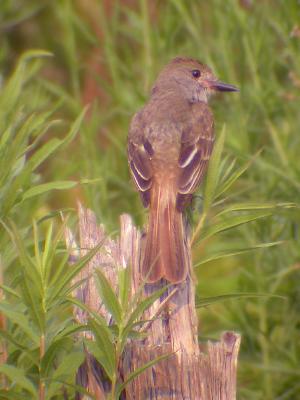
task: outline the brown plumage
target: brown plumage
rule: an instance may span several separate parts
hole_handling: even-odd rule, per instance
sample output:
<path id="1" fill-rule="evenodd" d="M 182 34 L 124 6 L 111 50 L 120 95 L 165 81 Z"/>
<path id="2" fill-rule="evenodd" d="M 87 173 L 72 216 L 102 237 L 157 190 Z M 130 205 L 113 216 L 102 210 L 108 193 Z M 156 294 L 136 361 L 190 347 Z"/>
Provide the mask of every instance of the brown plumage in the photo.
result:
<path id="1" fill-rule="evenodd" d="M 143 276 L 147 282 L 154 282 L 162 278 L 174 283 L 179 283 L 185 279 L 189 271 L 189 249 L 185 239 L 183 219 L 183 210 L 190 202 L 193 194 L 198 187 L 205 173 L 214 143 L 213 116 L 207 104 L 209 96 L 214 90 L 229 91 L 237 91 L 234 86 L 217 81 L 208 67 L 195 60 L 186 58 L 176 58 L 161 71 L 151 93 L 150 99 L 143 109 L 136 113 L 132 120 L 128 137 L 128 161 L 133 178 L 140 193 L 143 205 L 149 208 L 149 221 L 142 270 Z"/>

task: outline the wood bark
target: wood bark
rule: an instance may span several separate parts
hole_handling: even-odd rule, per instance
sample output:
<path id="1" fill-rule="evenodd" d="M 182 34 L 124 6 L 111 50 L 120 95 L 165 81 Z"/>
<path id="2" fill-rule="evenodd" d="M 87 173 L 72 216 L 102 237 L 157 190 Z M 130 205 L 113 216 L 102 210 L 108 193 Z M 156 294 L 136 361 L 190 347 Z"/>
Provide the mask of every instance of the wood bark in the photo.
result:
<path id="1" fill-rule="evenodd" d="M 139 375 L 126 386 L 125 399 L 140 400 L 182 399 L 199 400 L 236 400 L 236 379 L 237 361 L 241 335 L 233 332 L 225 332 L 218 342 L 209 342 L 200 349 L 198 341 L 198 324 L 195 306 L 195 282 L 190 276 L 182 284 L 170 285 L 163 281 L 153 284 L 144 284 L 140 272 L 144 239 L 127 214 L 120 217 L 120 237 L 114 240 L 107 237 L 103 226 L 97 224 L 94 213 L 78 204 L 80 256 L 103 242 L 101 249 L 75 280 L 88 279 L 77 289 L 76 296 L 91 308 L 101 314 L 109 322 L 111 317 L 104 308 L 101 301 L 98 297 L 92 275 L 95 268 L 101 268 L 117 292 L 118 291 L 116 277 L 118 268 L 131 268 L 132 278 L 131 296 L 142 289 L 145 297 L 162 287 L 168 285 L 163 295 L 148 309 L 143 318 L 146 322 L 142 328 L 147 334 L 144 340 L 132 340 L 127 346 L 119 373 L 125 379 L 131 373 L 148 362 L 164 354 L 170 354 L 169 357 L 159 362 Z M 85 373 L 84 386 L 99 399 L 104 399 L 110 387 L 92 372 L 93 363 L 89 354 L 84 368 Z M 66 228 L 66 242 L 72 258 L 79 256 L 72 232 Z M 83 323 L 88 319 L 86 314 L 76 308 L 74 312 L 77 320 Z"/>

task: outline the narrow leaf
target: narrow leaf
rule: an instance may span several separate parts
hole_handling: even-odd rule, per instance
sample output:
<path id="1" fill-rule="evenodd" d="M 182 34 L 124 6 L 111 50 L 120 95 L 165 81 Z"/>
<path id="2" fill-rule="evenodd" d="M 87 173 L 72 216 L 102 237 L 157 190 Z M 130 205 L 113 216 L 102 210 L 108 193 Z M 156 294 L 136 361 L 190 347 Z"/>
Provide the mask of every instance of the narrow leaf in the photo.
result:
<path id="1" fill-rule="evenodd" d="M 125 346 L 127 339 L 135 324 L 138 319 L 142 317 L 143 313 L 168 289 L 168 285 L 156 291 L 151 295 L 145 299 L 142 300 L 137 302 L 137 305 L 129 316 L 125 327 L 123 331 L 122 344 L 122 348 Z"/>
<path id="2" fill-rule="evenodd" d="M 164 360 L 175 354 L 174 352 L 159 356 L 149 362 L 145 364 L 128 375 L 126 379 L 123 384 L 119 385 L 117 389 L 117 399 L 121 394 L 121 393 L 125 388 L 128 383 L 129 383 L 139 375 L 149 368 L 163 360 Z"/>
<path id="3" fill-rule="evenodd" d="M 11 365 L 6 364 L 2 364 L 1 366 L 0 364 L 0 373 L 2 373 L 11 380 L 11 382 L 24 389 L 36 398 L 37 398 L 37 391 L 35 387 L 31 381 L 27 378 L 26 379 L 25 372 L 21 368 L 17 368 Z"/>
<path id="4" fill-rule="evenodd" d="M 19 293 L 18 293 L 14 290 L 8 286 L 4 285 L 5 284 L 0 284 L 0 288 L 6 293 L 13 296 L 18 299 L 20 299 L 20 297 Z"/>
<path id="5" fill-rule="evenodd" d="M 107 327 L 103 325 L 99 325 L 95 320 L 90 320 L 89 324 L 95 336 L 95 342 L 85 341 L 88 348 L 102 366 L 106 372 L 111 381 L 115 373 L 116 361 L 115 346 L 111 340 L 111 336 L 109 331 Z"/>
<path id="6" fill-rule="evenodd" d="M 60 296 L 64 296 L 63 291 L 66 290 L 71 283 L 73 278 L 79 273 L 96 254 L 102 246 L 102 242 L 96 246 L 92 249 L 84 256 L 74 264 L 67 266 L 64 271 L 62 269 L 62 273 L 55 277 L 55 279 L 51 282 L 52 288 L 51 299 L 55 299 L 55 298 Z"/>
<path id="7" fill-rule="evenodd" d="M 219 213 L 215 215 L 215 217 L 220 216 L 229 212 L 241 211 L 272 210 L 277 210 L 281 208 L 284 209 L 296 208 L 298 206 L 294 203 L 282 203 L 268 202 L 262 203 L 246 202 L 244 203 L 236 203 L 226 207 L 226 208 L 222 209 Z"/>
<path id="8" fill-rule="evenodd" d="M 244 224 L 266 217 L 271 215 L 271 213 L 260 213 L 252 213 L 245 215 L 232 216 L 224 219 L 220 222 L 216 222 L 212 221 L 211 225 L 202 231 L 200 239 L 201 240 L 207 239 L 213 235 L 217 234 Z"/>
<path id="9" fill-rule="evenodd" d="M 121 323 L 122 316 L 122 312 L 120 304 L 118 299 L 113 289 L 105 276 L 101 270 L 97 269 L 95 272 L 95 281 L 98 291 L 100 297 L 107 309 L 111 314 L 117 324 Z"/>
<path id="10" fill-rule="evenodd" d="M 4 301 L 3 300 L 0 304 L 0 311 L 1 311 L 5 314 L 7 318 L 20 327 L 23 332 L 28 336 L 37 347 L 39 344 L 39 337 L 33 329 L 29 322 L 27 317 L 24 314 L 24 312 L 17 311 L 14 306 Z"/>
<path id="11" fill-rule="evenodd" d="M 284 300 L 286 298 L 278 295 L 274 295 L 266 293 L 259 293 L 243 292 L 241 293 L 235 293 L 209 297 L 205 298 L 196 298 L 196 308 L 205 307 L 218 302 L 235 299 L 250 298 L 254 298 L 269 297 L 276 298 Z"/>
<path id="12" fill-rule="evenodd" d="M 46 322 L 45 319 L 46 315 L 46 311 L 43 307 L 43 303 L 41 294 L 42 288 L 40 287 L 36 287 L 35 284 L 28 279 L 26 279 L 24 274 L 24 279 L 21 281 L 20 286 L 21 287 L 23 300 L 27 307 L 27 309 L 33 323 L 38 327 L 40 334 L 45 333 L 45 326 Z"/>
<path id="13" fill-rule="evenodd" d="M 255 160 L 261 154 L 262 150 L 261 149 L 255 153 L 256 154 L 242 166 L 233 173 L 230 176 L 227 180 L 219 184 L 216 191 L 216 198 L 220 197 L 223 193 L 227 191 L 238 179 L 242 174 L 244 174 Z"/>
<path id="14" fill-rule="evenodd" d="M 54 361 L 57 357 L 59 354 L 63 354 L 64 350 L 68 345 L 72 343 L 72 339 L 69 337 L 64 337 L 57 340 L 55 340 L 51 343 L 42 359 L 41 366 L 41 372 L 40 372 L 42 377 L 46 377 L 49 376 L 51 370 L 53 369 L 54 365 Z"/>
<path id="15" fill-rule="evenodd" d="M 118 280 L 119 286 L 120 298 L 121 304 L 123 309 L 127 309 L 128 305 L 129 295 L 131 290 L 130 283 L 130 270 L 127 266 L 127 268 L 120 268 L 118 271 Z"/>
<path id="16" fill-rule="evenodd" d="M 47 399 L 52 399 L 58 392 L 64 383 L 64 381 L 69 381 L 71 378 L 74 382 L 77 370 L 84 360 L 84 353 L 77 351 L 69 354 L 64 355 L 62 361 L 58 366 L 52 375 L 50 384 L 47 389 Z"/>
<path id="17" fill-rule="evenodd" d="M 83 310 L 94 319 L 99 326 L 103 327 L 107 331 L 107 335 L 109 335 L 110 340 L 113 341 L 113 335 L 111 331 L 111 327 L 110 326 L 108 327 L 105 319 L 98 313 L 94 311 L 80 301 L 74 298 L 70 297 L 69 296 L 66 300 L 72 304 L 78 307 Z M 87 331 L 87 326 L 86 329 Z"/>
<path id="18" fill-rule="evenodd" d="M 17 392 L 17 389 L 15 390 L 11 388 L 10 388 L 8 392 L 7 389 L 0 389 L 0 400 L 24 400 L 24 393 Z"/>
<path id="19" fill-rule="evenodd" d="M 21 350 L 22 352 L 26 352 L 27 350 L 27 348 L 22 344 L 18 342 L 8 330 L 6 330 L 0 329 L 0 335 L 3 339 L 12 344 L 17 348 Z"/>
<path id="20" fill-rule="evenodd" d="M 57 138 L 53 138 L 48 141 L 39 149 L 35 152 L 29 160 L 27 166 L 27 170 L 32 171 L 33 171 L 39 166 L 52 154 L 62 145 L 63 141 Z"/>
<path id="21" fill-rule="evenodd" d="M 272 242 L 259 244 L 252 246 L 244 248 L 227 249 L 222 251 L 220 251 L 202 260 L 194 265 L 195 268 L 203 264 L 223 258 L 228 257 L 230 257 L 245 253 L 250 251 L 276 246 L 281 244 L 285 242 L 281 241 L 278 241 L 276 242 Z"/>
<path id="22" fill-rule="evenodd" d="M 64 145 L 68 145 L 75 137 L 79 131 L 80 128 L 85 115 L 89 107 L 89 105 L 88 105 L 84 107 L 84 108 L 78 116 L 71 126 L 71 127 L 65 138 L 63 139 L 63 143 Z"/>
<path id="23" fill-rule="evenodd" d="M 54 190 L 63 190 L 70 189 L 76 186 L 78 182 L 74 181 L 53 181 L 55 182 L 51 182 L 43 184 L 42 184 L 32 187 L 26 191 L 25 191 L 23 195 L 22 200 L 23 201 L 28 199 L 48 192 Z"/>

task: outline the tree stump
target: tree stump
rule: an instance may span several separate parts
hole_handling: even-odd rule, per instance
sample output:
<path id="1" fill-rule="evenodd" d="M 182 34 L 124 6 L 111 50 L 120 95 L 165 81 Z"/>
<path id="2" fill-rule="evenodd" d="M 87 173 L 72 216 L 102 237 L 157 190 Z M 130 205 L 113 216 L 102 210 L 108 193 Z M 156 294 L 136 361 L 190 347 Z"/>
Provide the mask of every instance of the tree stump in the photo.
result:
<path id="1" fill-rule="evenodd" d="M 91 276 L 94 269 L 100 267 L 113 286 L 117 291 L 117 268 L 131 267 L 132 279 L 131 295 L 135 294 L 142 286 L 145 297 L 164 286 L 168 286 L 163 295 L 146 311 L 143 319 L 147 321 L 143 329 L 148 335 L 142 340 L 135 339 L 128 343 L 119 373 L 125 380 L 128 375 L 143 365 L 163 354 L 171 354 L 168 358 L 162 360 L 139 375 L 125 387 L 125 399 L 142 400 L 182 399 L 187 400 L 234 400 L 236 396 L 236 379 L 237 361 L 240 342 L 240 335 L 233 332 L 225 332 L 217 343 L 208 342 L 205 349 L 199 349 L 198 338 L 198 324 L 195 306 L 195 284 L 191 277 L 181 284 L 170 285 L 165 280 L 154 284 L 143 284 L 140 272 L 144 240 L 142 235 L 133 224 L 129 215 L 122 215 L 120 219 L 120 238 L 112 240 L 106 236 L 104 227 L 97 225 L 94 213 L 78 204 L 80 247 L 80 257 L 102 242 L 103 246 L 76 279 L 77 281 Z M 110 318 L 97 295 L 93 279 L 89 278 L 77 290 L 75 295 L 88 306 L 99 313 L 109 322 Z M 101 378 L 89 373 L 92 367 L 89 355 L 87 355 L 84 383 L 88 391 L 94 394 L 97 399 L 104 399 L 107 388 Z M 65 238 L 71 257 L 78 257 L 77 248 L 72 232 L 66 227 Z M 88 316 L 76 308 L 73 313 L 80 323 L 84 323 Z"/>

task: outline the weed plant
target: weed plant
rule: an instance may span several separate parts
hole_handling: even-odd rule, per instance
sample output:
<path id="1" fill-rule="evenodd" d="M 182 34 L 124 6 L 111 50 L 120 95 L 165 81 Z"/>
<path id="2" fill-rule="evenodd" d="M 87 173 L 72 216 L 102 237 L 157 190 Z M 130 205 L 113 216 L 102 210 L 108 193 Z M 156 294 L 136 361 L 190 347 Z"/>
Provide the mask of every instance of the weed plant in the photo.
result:
<path id="1" fill-rule="evenodd" d="M 300 398 L 299 275 L 300 114 L 299 109 L 300 69 L 300 3 L 295 0 L 262 1 L 232 0 L 195 1 L 171 0 L 163 2 L 146 0 L 105 2 L 100 0 L 77 0 L 37 1 L 1 0 L 0 5 L 0 78 L 0 263 L 2 273 L 1 326 L 1 379 L 0 399 L 54 399 L 73 398 L 75 390 L 85 391 L 75 386 L 76 370 L 83 360 L 83 344 L 76 340 L 76 333 L 87 328 L 73 322 L 70 296 L 72 275 L 80 270 L 91 254 L 70 268 L 62 237 L 61 211 L 70 214 L 70 221 L 74 220 L 77 198 L 93 209 L 110 234 L 118 232 L 118 218 L 121 213 L 129 212 L 140 226 L 145 222 L 146 213 L 129 177 L 126 155 L 126 137 L 130 118 L 145 102 L 158 70 L 173 57 L 180 55 L 195 57 L 208 64 L 219 78 L 240 88 L 240 95 L 216 97 L 211 104 L 215 114 L 217 142 L 206 179 L 196 196 L 189 216 L 193 229 L 193 256 L 197 279 L 197 302 L 201 324 L 199 340 L 217 339 L 223 330 L 235 330 L 243 335 L 238 371 L 238 399 L 295 400 Z M 113 382 L 115 399 L 120 391 L 116 377 L 116 350 L 120 351 L 133 326 L 120 339 L 96 317 L 90 327 L 99 342 L 107 335 L 106 359 L 94 348 L 94 354 Z M 123 302 L 104 291 L 106 280 L 99 274 L 99 289 L 115 322 L 125 326 Z M 137 310 L 132 325 L 140 314 Z"/>

